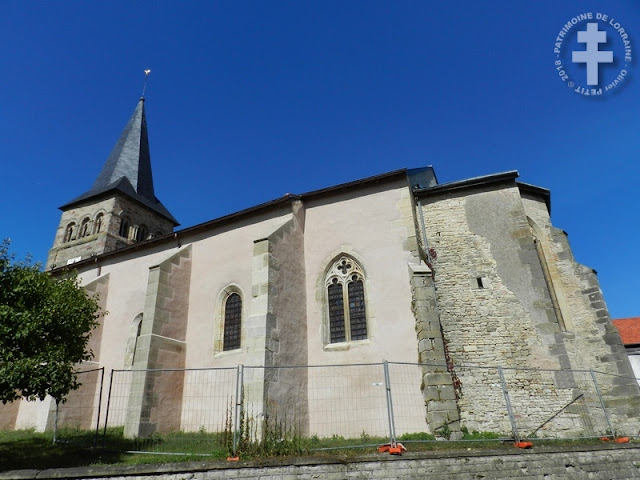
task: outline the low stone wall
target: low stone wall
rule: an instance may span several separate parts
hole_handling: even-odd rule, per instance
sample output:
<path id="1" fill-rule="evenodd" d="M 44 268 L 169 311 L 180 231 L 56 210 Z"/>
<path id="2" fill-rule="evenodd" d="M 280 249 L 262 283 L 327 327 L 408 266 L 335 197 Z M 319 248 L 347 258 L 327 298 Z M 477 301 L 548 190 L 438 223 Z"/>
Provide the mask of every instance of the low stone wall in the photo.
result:
<path id="1" fill-rule="evenodd" d="M 401 457 L 382 455 L 364 455 L 356 458 L 336 457 L 329 459 L 321 459 L 313 457 L 240 462 L 233 464 L 222 462 L 204 462 L 175 464 L 78 468 L 37 471 L 28 470 L 0 473 L 0 480 L 19 479 L 88 479 L 109 478 L 115 480 L 199 480 L 222 479 L 288 480 L 395 479 L 428 479 L 433 480 L 466 479 L 602 479 L 606 480 L 640 478 L 640 446 L 601 446 L 595 445 L 576 448 L 549 448 L 537 447 L 532 450 L 506 450 L 447 452 L 430 452 L 408 453 Z"/>

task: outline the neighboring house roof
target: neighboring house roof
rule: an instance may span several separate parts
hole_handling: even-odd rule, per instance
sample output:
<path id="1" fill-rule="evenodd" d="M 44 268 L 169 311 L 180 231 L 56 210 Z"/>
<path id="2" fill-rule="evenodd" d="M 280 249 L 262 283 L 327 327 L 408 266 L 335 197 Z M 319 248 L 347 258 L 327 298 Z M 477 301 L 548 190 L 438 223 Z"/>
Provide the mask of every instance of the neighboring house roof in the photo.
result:
<path id="1" fill-rule="evenodd" d="M 612 322 L 619 332 L 624 346 L 640 344 L 640 317 L 629 317 L 631 318 L 614 319 Z"/>
<path id="2" fill-rule="evenodd" d="M 155 197 L 153 183 L 144 102 L 144 98 L 141 98 L 134 112 L 91 189 L 68 203 L 59 208 L 63 210 L 112 191 L 119 191 L 146 206 L 171 221 L 177 226 L 179 224 L 164 205 Z"/>

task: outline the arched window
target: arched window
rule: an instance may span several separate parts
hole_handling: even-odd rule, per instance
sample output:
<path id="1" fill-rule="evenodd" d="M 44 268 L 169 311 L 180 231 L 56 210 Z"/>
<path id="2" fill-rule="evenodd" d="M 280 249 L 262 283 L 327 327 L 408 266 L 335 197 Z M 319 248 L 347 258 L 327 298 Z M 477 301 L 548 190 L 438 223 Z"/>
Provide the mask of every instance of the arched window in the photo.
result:
<path id="1" fill-rule="evenodd" d="M 68 224 L 65 231 L 64 242 L 70 242 L 73 238 L 75 228 L 76 224 L 74 222 L 70 222 L 72 223 Z"/>
<path id="2" fill-rule="evenodd" d="M 104 215 L 103 213 L 99 213 L 96 217 L 94 221 L 93 234 L 96 234 L 101 232 Z"/>
<path id="3" fill-rule="evenodd" d="M 87 217 L 83 219 L 81 223 L 80 230 L 79 238 L 81 238 L 89 235 L 89 225 L 90 221 L 89 217 Z"/>
<path id="4" fill-rule="evenodd" d="M 129 238 L 130 223 L 129 219 L 126 217 L 122 217 L 121 222 L 119 233 L 119 236 L 123 237 L 127 239 Z"/>
<path id="5" fill-rule="evenodd" d="M 223 348 L 224 351 L 239 349 L 241 345 L 241 329 L 242 301 L 240 295 L 237 293 L 231 293 L 225 301 L 224 306 Z"/>
<path id="6" fill-rule="evenodd" d="M 148 239 L 149 235 L 149 231 L 147 227 L 143 225 L 139 225 L 136 237 L 136 241 L 140 242 Z"/>
<path id="7" fill-rule="evenodd" d="M 125 356 L 124 367 L 133 367 L 135 360 L 135 355 L 137 346 L 138 338 L 140 337 L 142 326 L 143 314 L 139 313 L 134 319 L 130 325 L 126 348 L 125 351 Z"/>
<path id="8" fill-rule="evenodd" d="M 364 282 L 364 276 L 362 268 L 351 257 L 342 256 L 330 267 L 325 284 L 327 295 L 327 306 L 329 325 L 329 343 L 334 343 L 367 339 L 367 327 Z"/>

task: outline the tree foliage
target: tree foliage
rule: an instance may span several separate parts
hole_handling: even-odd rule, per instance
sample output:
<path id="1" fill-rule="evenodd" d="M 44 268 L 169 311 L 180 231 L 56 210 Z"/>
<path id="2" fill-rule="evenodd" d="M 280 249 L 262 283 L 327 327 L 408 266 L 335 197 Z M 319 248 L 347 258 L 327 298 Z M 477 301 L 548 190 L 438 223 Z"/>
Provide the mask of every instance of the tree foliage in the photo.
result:
<path id="1" fill-rule="evenodd" d="M 42 271 L 40 265 L 32 262 L 30 258 L 18 262 L 9 251 L 9 241 L 5 240 L 0 246 L 0 399 L 4 404 L 20 398 L 43 399 L 49 394 L 58 401 L 63 401 L 69 392 L 79 386 L 75 373 L 77 364 L 90 359 L 93 353 L 87 349 L 90 332 L 96 325 L 101 312 L 96 298 L 90 297 L 79 284 L 76 274 L 69 274 L 60 279 Z"/>

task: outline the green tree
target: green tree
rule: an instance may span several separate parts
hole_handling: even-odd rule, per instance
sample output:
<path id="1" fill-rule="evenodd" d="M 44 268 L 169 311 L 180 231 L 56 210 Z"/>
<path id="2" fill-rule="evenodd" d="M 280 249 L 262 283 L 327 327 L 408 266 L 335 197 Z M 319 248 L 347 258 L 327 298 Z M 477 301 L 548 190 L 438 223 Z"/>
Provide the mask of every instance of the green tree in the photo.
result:
<path id="1" fill-rule="evenodd" d="M 90 332 L 96 325 L 101 312 L 96 299 L 89 296 L 79 285 L 75 272 L 58 279 L 41 270 L 41 266 L 28 258 L 18 262 L 9 250 L 9 240 L 4 240 L 0 245 L 0 399 L 4 404 L 20 398 L 43 399 L 49 394 L 57 401 L 64 401 L 69 392 L 79 386 L 76 376 L 77 363 L 91 359 L 93 353 L 87 349 Z"/>

